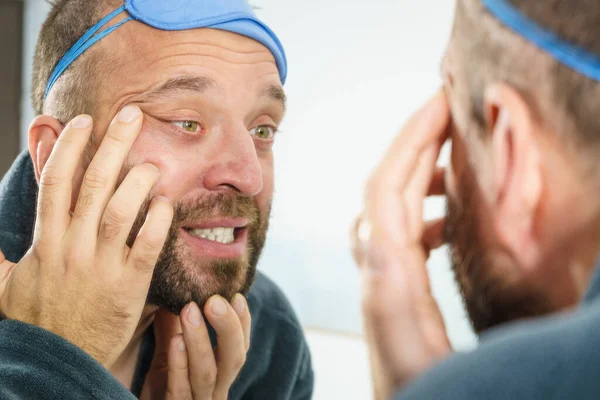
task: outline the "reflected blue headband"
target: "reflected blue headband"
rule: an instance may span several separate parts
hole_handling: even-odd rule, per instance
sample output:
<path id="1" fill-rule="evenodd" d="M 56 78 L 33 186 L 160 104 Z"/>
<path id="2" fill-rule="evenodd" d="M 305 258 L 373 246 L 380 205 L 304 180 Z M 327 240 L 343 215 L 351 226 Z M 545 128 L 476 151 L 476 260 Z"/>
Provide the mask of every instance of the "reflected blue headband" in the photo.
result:
<path id="1" fill-rule="evenodd" d="M 567 42 L 559 37 L 554 33 L 529 19 L 513 6 L 506 0 L 482 0 L 482 2 L 489 12 L 494 15 L 497 19 L 513 31 L 548 53 L 555 59 L 579 73 L 593 80 L 600 81 L 600 56 L 592 53 L 576 45 Z"/>
<path id="2" fill-rule="evenodd" d="M 256 17 L 252 8 L 246 0 L 125 0 L 125 4 L 108 15 L 87 31 L 60 60 L 53 71 L 48 81 L 44 96 L 44 100 L 56 82 L 72 63 L 90 47 L 128 21 L 135 20 L 161 30 L 187 30 L 199 28 L 207 28 L 218 29 L 235 33 L 251 38 L 261 43 L 269 49 L 274 55 L 282 83 L 285 84 L 287 76 L 287 60 L 283 46 L 273 31 Z M 123 11 L 127 11 L 130 16 L 113 26 L 100 32 L 103 27 Z"/>

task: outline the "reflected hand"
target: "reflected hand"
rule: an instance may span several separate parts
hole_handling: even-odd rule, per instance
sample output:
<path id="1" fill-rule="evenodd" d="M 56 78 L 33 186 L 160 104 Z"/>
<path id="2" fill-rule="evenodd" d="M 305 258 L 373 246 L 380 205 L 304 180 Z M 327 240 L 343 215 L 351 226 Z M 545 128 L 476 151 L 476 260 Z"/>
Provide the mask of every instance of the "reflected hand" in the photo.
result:
<path id="1" fill-rule="evenodd" d="M 366 194 L 366 208 L 352 230 L 353 254 L 360 268 L 363 282 L 363 310 L 366 334 L 369 346 L 376 399 L 388 399 L 394 390 L 410 381 L 430 367 L 433 363 L 449 354 L 451 349 L 440 310 L 431 292 L 426 266 L 430 250 L 443 245 L 444 220 L 423 222 L 423 204 L 426 196 L 444 194 L 444 170 L 435 168 L 441 147 L 446 139 L 449 122 L 449 107 L 444 93 L 438 93 L 429 103 L 412 117 L 396 139 L 370 179 Z"/>

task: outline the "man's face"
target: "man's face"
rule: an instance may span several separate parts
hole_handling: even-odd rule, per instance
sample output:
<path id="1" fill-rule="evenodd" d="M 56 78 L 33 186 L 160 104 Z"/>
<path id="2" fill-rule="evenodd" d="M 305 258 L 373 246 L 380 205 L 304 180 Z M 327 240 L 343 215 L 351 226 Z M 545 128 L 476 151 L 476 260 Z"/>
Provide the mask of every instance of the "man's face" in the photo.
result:
<path id="1" fill-rule="evenodd" d="M 455 34 L 450 43 L 443 62 L 444 87 L 449 97 L 452 113 L 452 147 L 451 162 L 446 174 L 447 200 L 447 219 L 445 237 L 449 244 L 453 271 L 462 294 L 474 330 L 478 333 L 488 328 L 517 319 L 544 314 L 553 311 L 544 293 L 523 279 L 515 262 L 500 244 L 492 226 L 496 211 L 484 195 L 483 188 L 490 187 L 492 172 L 489 163 L 489 141 L 481 126 L 473 117 L 472 97 L 468 87 L 468 80 L 463 63 L 465 59 L 461 52 L 460 36 Z"/>
<path id="2" fill-rule="evenodd" d="M 145 113 L 142 130 L 130 153 L 121 177 L 135 164 L 152 163 L 160 169 L 161 177 L 152 194 L 165 196 L 173 203 L 175 212 L 170 234 L 156 267 L 148 298 L 150 304 L 166 307 L 178 313 L 184 305 L 193 300 L 202 305 L 212 295 L 218 293 L 229 299 L 237 292 L 247 292 L 255 274 L 256 266 L 266 236 L 273 193 L 273 134 L 283 117 L 285 109 L 283 91 L 274 58 L 267 48 L 250 39 L 227 32 L 205 29 L 177 32 L 162 32 L 136 22 L 129 22 L 100 42 L 102 54 L 114 61 L 98 94 L 95 110 L 95 147 L 99 144 L 112 118 L 126 104 L 135 104 Z M 130 237 L 130 245 L 141 226 L 147 209 L 147 204 L 140 214 Z"/>

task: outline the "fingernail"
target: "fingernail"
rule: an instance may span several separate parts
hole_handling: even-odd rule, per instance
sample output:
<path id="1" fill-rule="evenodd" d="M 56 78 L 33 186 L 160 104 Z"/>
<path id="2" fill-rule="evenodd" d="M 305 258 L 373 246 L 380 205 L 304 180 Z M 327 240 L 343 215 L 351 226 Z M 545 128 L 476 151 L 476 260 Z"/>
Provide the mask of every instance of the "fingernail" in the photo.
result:
<path id="1" fill-rule="evenodd" d="M 211 300 L 211 308 L 214 314 L 218 315 L 216 316 L 221 316 L 225 315 L 227 311 L 227 307 L 224 301 L 224 300 L 219 297 L 213 297 Z"/>
<path id="2" fill-rule="evenodd" d="M 202 317 L 199 309 L 195 302 L 192 302 L 189 306 L 187 312 L 187 318 L 190 323 L 194 326 L 196 327 L 200 326 L 202 321 Z"/>
<path id="3" fill-rule="evenodd" d="M 91 117 L 87 115 L 81 115 L 76 117 L 72 120 L 71 125 L 73 128 L 80 129 L 87 128 L 91 125 L 92 121 Z"/>
<path id="4" fill-rule="evenodd" d="M 118 116 L 119 121 L 125 123 L 131 123 L 138 119 L 140 117 L 141 113 L 140 109 L 136 106 L 127 106 L 121 110 Z"/>
<path id="5" fill-rule="evenodd" d="M 186 347 L 185 348 L 185 343 L 183 337 L 180 337 L 179 342 L 178 349 L 180 352 L 184 352 Z"/>
<path id="6" fill-rule="evenodd" d="M 170 203 L 170 201 L 167 197 L 163 196 L 155 196 L 156 200 L 162 201 L 165 202 Z"/>
<path id="7" fill-rule="evenodd" d="M 238 315 L 242 315 L 244 313 L 245 309 L 245 303 L 242 296 L 243 295 L 237 294 L 236 295 L 233 302 L 233 307 L 236 312 Z"/>

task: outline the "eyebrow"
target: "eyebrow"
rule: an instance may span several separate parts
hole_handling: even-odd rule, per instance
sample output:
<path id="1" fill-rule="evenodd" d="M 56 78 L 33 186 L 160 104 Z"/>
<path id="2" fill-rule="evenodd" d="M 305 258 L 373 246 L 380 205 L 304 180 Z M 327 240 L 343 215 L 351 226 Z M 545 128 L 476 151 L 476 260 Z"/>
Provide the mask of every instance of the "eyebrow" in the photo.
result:
<path id="1" fill-rule="evenodd" d="M 285 113 L 287 106 L 287 97 L 283 88 L 283 87 L 276 85 L 270 85 L 267 89 L 263 91 L 262 95 L 267 97 L 280 103 Z"/>
<path id="2" fill-rule="evenodd" d="M 175 94 L 186 93 L 205 93 L 210 91 L 215 92 L 221 91 L 221 87 L 211 78 L 195 76 L 182 76 L 169 79 L 158 87 L 143 94 L 143 99 L 148 100 L 159 97 L 163 97 Z M 287 103 L 287 97 L 283 88 L 274 84 L 269 86 L 261 92 L 261 97 L 267 97 L 279 103 L 285 112 Z"/>
<path id="3" fill-rule="evenodd" d="M 158 87 L 143 94 L 143 98 L 149 98 L 162 97 L 184 92 L 188 92 L 203 93 L 209 91 L 219 91 L 220 89 L 217 83 L 212 79 L 205 77 L 185 76 L 182 76 L 169 79 Z"/>

